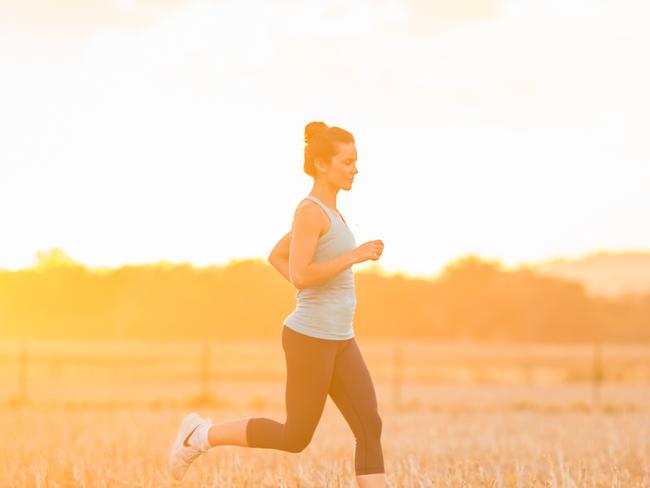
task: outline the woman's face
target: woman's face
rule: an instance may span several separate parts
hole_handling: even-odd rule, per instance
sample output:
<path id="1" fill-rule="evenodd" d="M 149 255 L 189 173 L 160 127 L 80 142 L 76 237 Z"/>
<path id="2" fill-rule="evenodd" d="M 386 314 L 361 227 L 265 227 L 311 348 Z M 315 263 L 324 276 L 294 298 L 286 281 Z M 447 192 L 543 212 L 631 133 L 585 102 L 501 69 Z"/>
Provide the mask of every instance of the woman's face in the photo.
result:
<path id="1" fill-rule="evenodd" d="M 354 143 L 335 143 L 338 150 L 337 154 L 332 157 L 329 166 L 324 167 L 326 173 L 321 173 L 329 184 L 338 188 L 350 191 L 354 177 L 358 172 L 356 167 L 357 155 L 356 148 Z"/>

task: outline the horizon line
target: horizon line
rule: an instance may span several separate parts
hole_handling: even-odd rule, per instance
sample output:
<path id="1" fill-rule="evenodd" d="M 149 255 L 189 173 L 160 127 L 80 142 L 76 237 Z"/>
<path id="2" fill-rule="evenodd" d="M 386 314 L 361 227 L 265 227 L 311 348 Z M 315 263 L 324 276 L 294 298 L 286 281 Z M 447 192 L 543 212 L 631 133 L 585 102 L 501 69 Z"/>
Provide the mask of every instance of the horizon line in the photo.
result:
<path id="1" fill-rule="evenodd" d="M 562 262 L 580 261 L 590 258 L 602 256 L 643 255 L 650 256 L 650 248 L 637 248 L 620 248 L 615 250 L 600 248 L 584 253 L 568 255 L 555 255 L 544 259 L 527 261 L 520 261 L 514 264 L 506 264 L 501 258 L 490 256 L 484 256 L 477 253 L 469 253 L 463 254 L 446 262 L 437 272 L 429 273 L 415 273 L 397 268 L 387 268 L 376 262 L 372 262 L 358 266 L 359 271 L 372 271 L 387 276 L 393 276 L 400 275 L 414 279 L 436 279 L 443 272 L 447 265 L 469 258 L 475 258 L 483 262 L 495 264 L 500 268 L 506 271 L 512 271 L 531 266 L 535 267 Z M 92 271 L 107 271 L 130 266 L 150 266 L 154 265 L 173 266 L 190 266 L 197 269 L 203 269 L 213 267 L 227 267 L 239 262 L 252 261 L 259 261 L 267 263 L 266 257 L 258 256 L 237 256 L 225 261 L 200 264 L 191 260 L 185 260 L 175 261 L 164 258 L 156 260 L 141 262 L 124 262 L 117 265 L 98 265 L 92 266 L 72 258 L 61 248 L 56 245 L 45 250 L 37 250 L 34 256 L 34 264 L 20 267 L 5 267 L 0 264 L 0 271 L 18 272 L 39 269 L 38 259 L 40 255 L 54 263 L 58 260 L 62 264 L 78 265 Z"/>

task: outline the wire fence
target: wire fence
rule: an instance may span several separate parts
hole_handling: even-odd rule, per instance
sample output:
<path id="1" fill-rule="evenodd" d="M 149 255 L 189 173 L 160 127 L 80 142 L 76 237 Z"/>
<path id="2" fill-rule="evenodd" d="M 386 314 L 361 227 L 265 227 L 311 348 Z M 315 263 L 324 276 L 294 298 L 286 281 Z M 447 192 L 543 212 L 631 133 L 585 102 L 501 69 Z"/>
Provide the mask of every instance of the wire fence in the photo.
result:
<path id="1" fill-rule="evenodd" d="M 11 406 L 46 404 L 138 404 L 161 405 L 178 403 L 235 404 L 239 401 L 250 404 L 282 404 L 286 373 L 282 348 L 275 342 L 254 341 L 138 342 L 115 341 L 101 342 L 25 340 L 3 343 L 0 349 L 0 401 Z M 383 404 L 391 408 L 432 407 L 443 405 L 483 405 L 498 403 L 516 405 L 562 404 L 598 408 L 613 404 L 644 407 L 650 405 L 650 346 L 605 344 L 547 345 L 444 343 L 395 339 L 388 341 L 365 341 L 360 345 Z"/>

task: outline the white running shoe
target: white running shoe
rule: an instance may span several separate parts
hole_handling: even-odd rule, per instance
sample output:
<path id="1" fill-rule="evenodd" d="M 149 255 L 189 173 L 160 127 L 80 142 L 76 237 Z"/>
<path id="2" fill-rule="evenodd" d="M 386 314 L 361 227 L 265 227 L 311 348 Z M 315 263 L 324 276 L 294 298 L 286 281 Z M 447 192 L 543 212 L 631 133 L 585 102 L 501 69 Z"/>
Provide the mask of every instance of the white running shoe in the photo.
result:
<path id="1" fill-rule="evenodd" d="M 207 421 L 196 413 L 193 412 L 186 415 L 182 420 L 176 437 L 171 449 L 168 467 L 171 474 L 175 480 L 180 481 L 184 476 L 191 463 L 207 451 L 196 447 L 194 443 L 190 445 L 189 440 L 191 436 L 200 424 Z M 208 418 L 207 422 L 211 422 Z"/>

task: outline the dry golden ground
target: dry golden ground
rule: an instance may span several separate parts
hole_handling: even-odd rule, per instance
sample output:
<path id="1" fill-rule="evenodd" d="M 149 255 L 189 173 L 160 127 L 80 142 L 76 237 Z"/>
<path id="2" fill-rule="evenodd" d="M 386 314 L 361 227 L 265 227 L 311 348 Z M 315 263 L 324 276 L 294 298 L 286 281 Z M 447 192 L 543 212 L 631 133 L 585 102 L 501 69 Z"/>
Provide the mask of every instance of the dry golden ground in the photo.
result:
<path id="1" fill-rule="evenodd" d="M 604 412 L 591 412 L 576 408 L 447 408 L 435 410 L 418 408 L 399 411 L 383 408 L 383 444 L 389 487 L 650 487 L 650 412 L 646 410 L 614 409 Z M 170 487 L 165 466 L 168 450 L 179 421 L 187 408 L 118 408 L 97 406 L 93 407 L 37 407 L 3 408 L 0 412 L 0 429 L 3 441 L 0 450 L 0 487 Z M 295 454 L 271 450 L 224 446 L 215 448 L 191 467 L 182 487 L 355 487 L 353 468 L 354 438 L 335 406 L 328 400 L 323 416 L 311 443 L 305 451 Z M 247 416 L 265 416 L 284 421 L 284 411 L 274 406 L 263 408 L 197 408 L 198 412 L 216 421 Z"/>
<path id="2" fill-rule="evenodd" d="M 636 487 L 650 488 L 650 345 L 604 345 L 603 352 L 604 381 L 595 397 L 590 381 L 593 370 L 593 345 L 488 345 L 401 341 L 358 341 L 374 380 L 383 424 L 383 444 L 389 487 Z M 165 464 L 169 448 L 182 415 L 192 408 L 216 421 L 251 416 L 266 416 L 284 422 L 284 358 L 280 341 L 206 343 L 30 341 L 26 347 L 5 341 L 0 346 L 0 487 L 169 487 Z M 298 454 L 230 446 L 216 448 L 192 466 L 182 487 L 354 487 L 354 437 L 330 399 L 309 448 Z M 191 400 L 206 391 L 217 401 L 192 407 Z M 12 400 L 21 397 L 27 401 L 11 409 Z M 596 397 L 602 409 L 590 410 Z"/>

